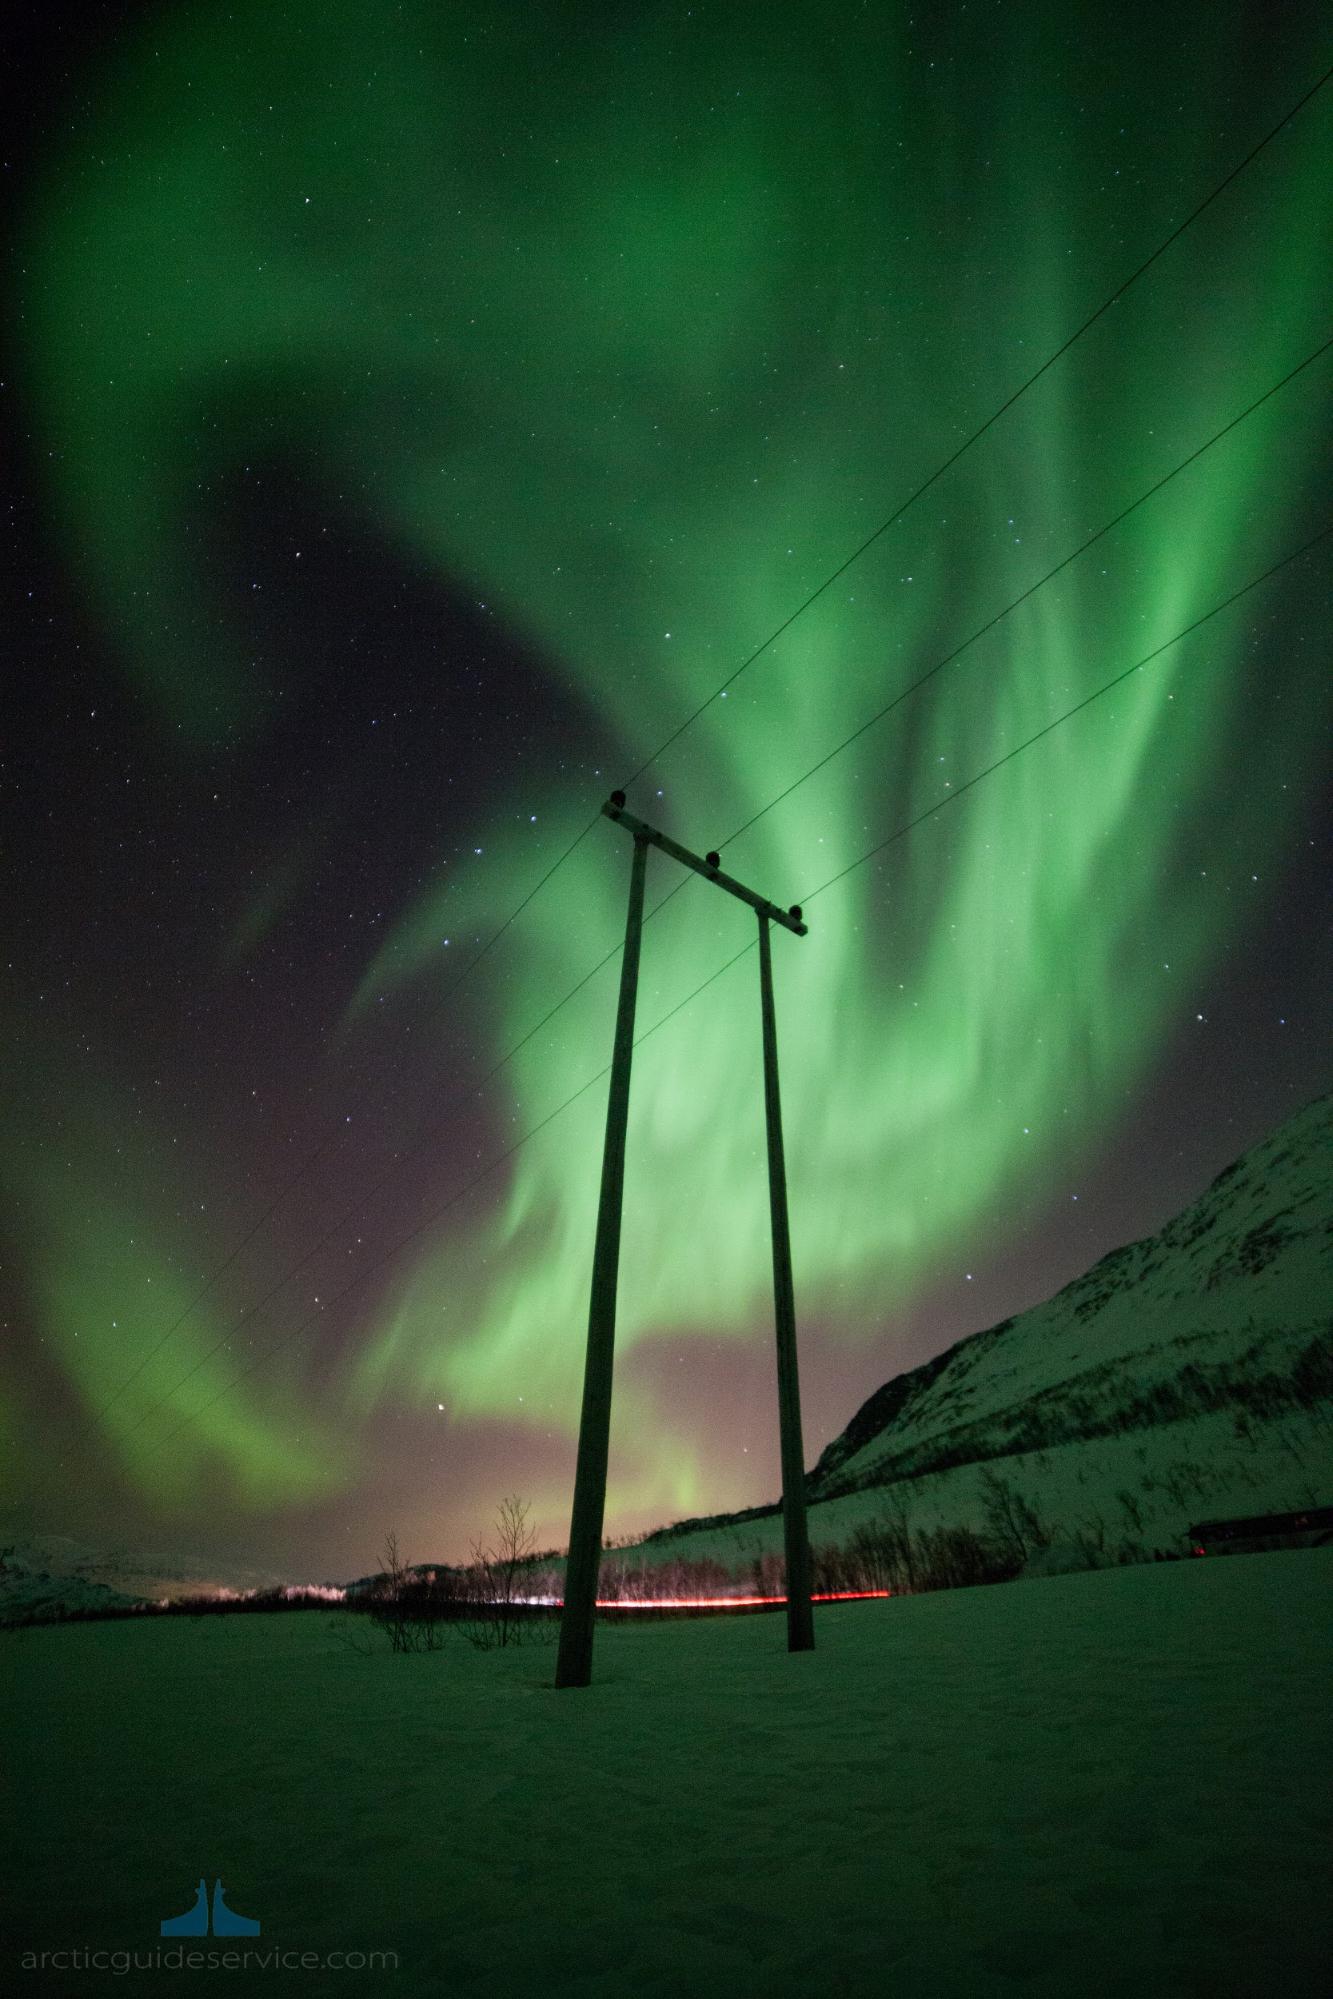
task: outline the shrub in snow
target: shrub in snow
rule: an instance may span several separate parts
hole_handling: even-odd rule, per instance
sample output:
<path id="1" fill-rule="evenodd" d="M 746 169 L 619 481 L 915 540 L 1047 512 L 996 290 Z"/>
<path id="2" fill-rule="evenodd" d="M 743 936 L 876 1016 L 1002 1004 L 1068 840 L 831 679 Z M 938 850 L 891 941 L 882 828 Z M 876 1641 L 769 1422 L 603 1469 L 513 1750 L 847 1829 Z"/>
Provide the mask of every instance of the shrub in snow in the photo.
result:
<path id="1" fill-rule="evenodd" d="M 1021 1567 L 1031 1555 L 1050 1542 L 1051 1533 L 1031 1506 L 1013 1486 L 987 1464 L 981 1471 L 979 1481 L 986 1525 L 993 1540 L 1015 1558 L 1016 1567 Z"/>
<path id="2" fill-rule="evenodd" d="M 970 1527 L 945 1527 L 917 1536 L 919 1557 L 917 1587 L 921 1590 L 945 1589 L 1013 1579 L 1021 1565 L 1012 1548 L 1004 1548 L 986 1540 Z"/>
<path id="3" fill-rule="evenodd" d="M 392 1651 L 399 1653 L 435 1651 L 440 1645 L 439 1606 L 432 1598 L 432 1579 L 422 1578 L 402 1560 L 394 1531 L 390 1531 L 384 1540 L 385 1569 L 367 1595 L 366 1608 L 372 1622 L 388 1638 Z"/>
<path id="4" fill-rule="evenodd" d="M 516 1495 L 508 1495 L 498 1507 L 491 1543 L 484 1546 L 479 1538 L 473 1545 L 471 1562 L 465 1572 L 463 1589 L 467 1610 L 463 1625 L 464 1634 L 478 1649 L 489 1650 L 516 1644 L 535 1632 L 548 1636 L 554 1628 L 544 1610 L 534 1607 L 531 1570 L 536 1537 L 529 1524 L 530 1504 Z"/>

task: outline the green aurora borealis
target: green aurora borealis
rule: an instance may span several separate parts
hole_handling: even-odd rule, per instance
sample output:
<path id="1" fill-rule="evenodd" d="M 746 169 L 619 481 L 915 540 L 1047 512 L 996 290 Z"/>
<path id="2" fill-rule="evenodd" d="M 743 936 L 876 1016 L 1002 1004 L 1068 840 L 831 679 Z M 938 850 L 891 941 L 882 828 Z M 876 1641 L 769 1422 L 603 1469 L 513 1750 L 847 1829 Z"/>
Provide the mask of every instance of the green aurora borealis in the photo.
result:
<path id="1" fill-rule="evenodd" d="M 13 325 L 46 529 L 99 637 L 107 700 L 136 717 L 166 834 L 135 863 L 159 940 L 213 996 L 205 1030 L 150 969 L 141 1034 L 111 1032 L 91 993 L 59 1019 L 13 1002 L 26 1079 L 4 1162 L 36 1370 L 7 1390 L 19 1485 L 50 1495 L 69 1456 L 109 1505 L 241 1533 L 248 1519 L 407 1521 L 414 1552 L 457 1553 L 501 1489 L 530 1491 L 550 1539 L 565 1531 L 606 1088 L 598 1083 L 397 1254 L 391 1248 L 609 1060 L 614 960 L 470 1102 L 457 1102 L 619 938 L 630 854 L 623 834 L 599 823 L 443 1010 L 458 972 L 618 785 L 1150 252 L 1320 74 L 1315 11 L 1293 7 L 1270 47 L 1227 6 L 1080 16 L 1066 8 L 803 10 L 698 9 L 244 4 L 147 12 L 81 74 L 73 123 L 53 108 L 24 210 Z M 1263 915 L 1259 894 L 1301 839 L 1331 702 L 1311 644 L 1324 553 L 1288 570 L 876 859 L 815 895 L 840 869 L 1316 532 L 1327 356 L 726 849 L 726 866 L 780 901 L 806 903 L 811 936 L 774 940 L 808 1460 L 883 1376 L 975 1328 L 957 1287 L 1111 1146 Z M 1327 338 L 1326 90 L 1079 344 L 631 787 L 631 807 L 702 851 L 726 836 Z M 643 1043 L 633 1073 L 609 1528 L 772 1496 L 776 1417 L 745 1399 L 767 1376 L 771 1289 L 754 954 Z M 638 1027 L 648 1029 L 751 939 L 745 912 L 691 880 L 645 932 Z M 385 635 L 380 664 L 339 650 L 339 544 L 467 602 L 472 650 L 416 620 Z M 375 805 L 416 858 L 388 880 L 353 842 L 346 802 L 373 758 Z M 191 1310 L 191 1300 L 354 1098 L 353 1129 Z M 227 1346 L 234 1325 L 411 1143 L 400 1171 Z M 1088 1237 L 1009 1273 L 1025 1304 L 1111 1242 Z M 236 531 L 261 477 L 295 496 L 259 552 Z M 536 667 L 522 682 L 485 678 L 485 632 Z M 224 832 L 194 830 L 220 782 L 247 795 Z M 654 856 L 649 907 L 677 880 Z"/>

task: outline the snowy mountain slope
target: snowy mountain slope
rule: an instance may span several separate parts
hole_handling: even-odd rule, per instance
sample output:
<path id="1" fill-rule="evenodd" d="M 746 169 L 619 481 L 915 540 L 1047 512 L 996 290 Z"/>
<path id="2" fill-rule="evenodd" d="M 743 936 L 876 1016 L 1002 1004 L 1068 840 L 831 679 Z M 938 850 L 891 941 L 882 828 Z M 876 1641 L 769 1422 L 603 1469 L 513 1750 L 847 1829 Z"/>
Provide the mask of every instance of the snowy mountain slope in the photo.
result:
<path id="1" fill-rule="evenodd" d="M 808 1481 L 812 1501 L 992 1457 L 1146 1429 L 1219 1410 L 1258 1423 L 1333 1400 L 1333 1345 L 1330 1341 L 1333 1254 L 1333 1097 L 1312 1104 L 1224 1171 L 1195 1203 L 1153 1236 L 1113 1252 L 1048 1302 L 964 1340 L 931 1362 L 890 1381 L 870 1398 L 822 1454 Z"/>
<path id="2" fill-rule="evenodd" d="M 57 1573 L 38 1567 L 31 1567 L 7 1555 L 0 1566 L 0 1625 L 36 1618 L 52 1618 L 125 1609 L 143 1600 L 75 1572 Z"/>
<path id="3" fill-rule="evenodd" d="M 190 1553 L 120 1548 L 95 1548 L 60 1534 L 33 1535 L 0 1525 L 0 1625 L 27 1619 L 122 1609 L 134 1604 L 278 1585 L 282 1580 L 269 1572 L 224 1565 L 225 1574 L 204 1558 Z"/>
<path id="4" fill-rule="evenodd" d="M 1333 1295 L 1333 1098 L 1315 1102 L 1218 1176 L 1199 1199 L 1152 1237 L 1115 1251 L 1043 1305 L 961 1341 L 936 1359 L 886 1382 L 827 1447 L 808 1479 L 810 1536 L 817 1549 L 846 1548 L 860 1528 L 878 1529 L 891 1514 L 921 1533 L 958 1525 L 993 1533 L 987 1473 L 999 1474 L 1059 1548 L 1077 1547 L 1082 1565 L 1186 1551 L 1191 1520 L 1296 1509 L 1333 1498 L 1333 1343 L 1329 1334 Z M 710 1558 L 740 1572 L 782 1549 L 781 1507 L 777 1503 L 663 1529 L 633 1551 L 645 1564 Z"/>

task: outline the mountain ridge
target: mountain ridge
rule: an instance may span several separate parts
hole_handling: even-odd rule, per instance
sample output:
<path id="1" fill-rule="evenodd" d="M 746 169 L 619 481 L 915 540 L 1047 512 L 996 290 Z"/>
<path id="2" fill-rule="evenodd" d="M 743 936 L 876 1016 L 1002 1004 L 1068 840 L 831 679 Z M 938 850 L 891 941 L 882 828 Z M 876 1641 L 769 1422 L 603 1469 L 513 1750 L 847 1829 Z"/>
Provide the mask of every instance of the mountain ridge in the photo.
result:
<path id="1" fill-rule="evenodd" d="M 807 1481 L 811 1500 L 976 1458 L 1026 1451 L 1232 1404 L 1264 1417 L 1287 1405 L 1308 1407 L 1333 1395 L 1328 1306 L 1333 1283 L 1333 1095 L 1315 1100 L 1221 1171 L 1198 1198 L 1154 1233 L 1110 1251 L 1045 1302 L 962 1339 L 934 1359 L 882 1384 L 823 1451 Z"/>
<path id="2" fill-rule="evenodd" d="M 838 1523 L 846 1532 L 883 1489 L 897 1487 L 945 1518 L 977 1513 L 980 1468 L 1003 1457 L 1026 1485 L 1028 1501 L 1067 1522 L 1075 1508 L 1116 1510 L 1127 1492 L 1135 1513 L 1164 1523 L 1191 1495 L 1221 1511 L 1317 1503 L 1308 1453 L 1313 1443 L 1327 1462 L 1327 1410 L 1333 1402 L 1333 1094 L 1315 1099 L 1223 1168 L 1196 1198 L 1151 1234 L 1114 1248 L 1049 1299 L 959 1339 L 939 1355 L 886 1381 L 863 1402 L 806 1475 L 812 1537 Z M 679 1548 L 682 1538 L 755 1547 L 779 1531 L 780 1501 L 677 1523 L 645 1542 Z"/>

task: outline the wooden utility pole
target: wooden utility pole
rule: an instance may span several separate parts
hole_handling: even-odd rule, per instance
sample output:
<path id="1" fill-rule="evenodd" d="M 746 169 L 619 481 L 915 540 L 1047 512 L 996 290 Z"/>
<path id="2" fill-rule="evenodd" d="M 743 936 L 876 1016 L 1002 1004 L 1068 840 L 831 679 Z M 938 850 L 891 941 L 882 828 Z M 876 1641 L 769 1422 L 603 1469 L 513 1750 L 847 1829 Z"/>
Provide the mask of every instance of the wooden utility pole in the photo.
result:
<path id="1" fill-rule="evenodd" d="M 625 794 L 616 791 L 602 811 L 632 834 L 635 844 L 610 1085 L 590 1305 L 587 1355 L 564 1599 L 555 1681 L 557 1688 L 590 1684 L 608 1454 L 625 1147 L 647 847 L 653 845 L 755 909 L 759 924 L 762 1024 L 774 1280 L 789 1651 L 813 1649 L 809 1556 L 795 1328 L 769 935 L 771 921 L 802 937 L 808 933 L 798 906 L 784 911 L 721 870 L 717 852 L 700 857 L 625 811 Z"/>
<path id="2" fill-rule="evenodd" d="M 768 916 L 758 913 L 765 1098 L 774 1292 L 789 1651 L 814 1649 L 810 1580 L 810 1556 L 807 1525 L 793 1282 L 792 1278 Z"/>
<path id="3" fill-rule="evenodd" d="M 590 1304 L 587 1350 L 575 1484 L 555 1684 L 557 1688 L 589 1685 L 608 1458 L 625 1150 L 648 840 L 635 838 L 608 1104 Z"/>

